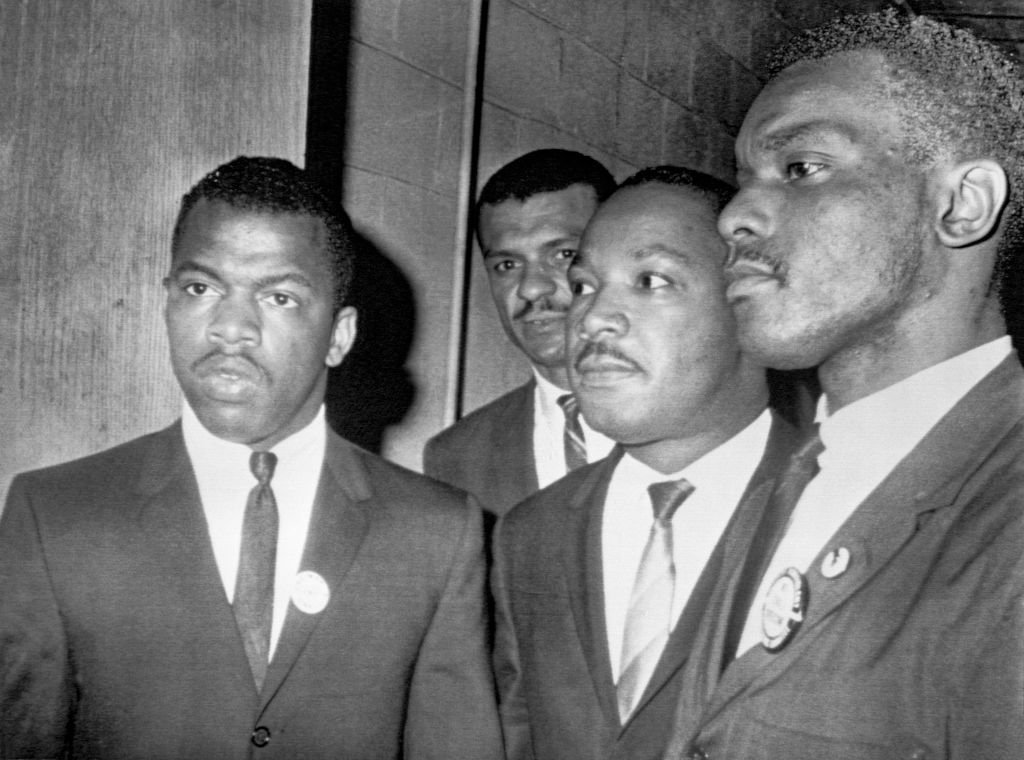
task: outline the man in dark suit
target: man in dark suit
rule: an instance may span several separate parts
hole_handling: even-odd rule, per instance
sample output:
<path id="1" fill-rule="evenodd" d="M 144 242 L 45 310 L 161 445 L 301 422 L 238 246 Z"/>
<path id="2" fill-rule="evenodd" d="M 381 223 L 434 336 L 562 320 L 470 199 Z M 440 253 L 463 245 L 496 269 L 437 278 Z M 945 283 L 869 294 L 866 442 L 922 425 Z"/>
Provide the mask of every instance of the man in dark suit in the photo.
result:
<path id="1" fill-rule="evenodd" d="M 779 466 L 793 446 L 796 431 L 766 408 L 768 396 L 764 370 L 741 353 L 725 297 L 724 246 L 715 231 L 717 214 L 733 194 L 730 186 L 701 173 L 675 167 L 654 167 L 632 176 L 602 205 L 584 232 L 578 257 L 568 273 L 574 296 L 569 314 L 570 378 L 588 421 L 620 444 L 613 456 L 572 473 L 511 510 L 497 523 L 493 583 L 497 612 L 495 666 L 507 754 L 512 759 L 579 760 L 656 758 L 664 751 L 676 702 L 678 677 L 702 618 L 708 591 L 730 546 L 725 539 L 735 521 L 759 517 Z M 662 515 L 659 492 L 667 490 L 686 500 L 667 503 Z"/>
<path id="2" fill-rule="evenodd" d="M 602 165 L 590 157 L 569 150 L 545 149 L 523 155 L 497 171 L 483 187 L 476 209 L 476 228 L 491 290 L 502 325 L 511 342 L 529 358 L 534 376 L 530 381 L 477 410 L 430 440 L 424 452 L 425 473 L 475 494 L 492 513 L 502 514 L 517 502 L 560 477 L 575 466 L 605 457 L 613 443 L 587 425 L 570 402 L 565 362 L 565 317 L 570 300 L 566 272 L 584 227 L 598 205 L 614 188 L 614 180 Z"/>
<path id="3" fill-rule="evenodd" d="M 185 196 L 174 233 L 165 313 L 173 368 L 186 398 L 182 418 L 171 427 L 84 459 L 16 477 L 0 525 L 0 756 L 110 758 L 499 758 L 502 750 L 486 653 L 480 510 L 466 495 L 394 466 L 343 441 L 326 427 L 322 403 L 328 367 L 338 366 L 355 337 L 356 313 L 344 303 L 352 268 L 350 222 L 295 166 L 279 159 L 241 157 L 209 174 Z"/>
<path id="4" fill-rule="evenodd" d="M 720 231 L 730 245 L 728 293 L 745 351 L 772 367 L 817 366 L 824 395 L 818 407 L 821 453 L 799 498 L 772 499 L 778 530 L 761 539 L 771 550 L 726 570 L 681 689 L 677 724 L 668 758 L 939 758 L 1005 760 L 1024 756 L 1024 381 L 998 302 L 1000 278 L 1021 243 L 1021 190 L 1024 185 L 1024 87 L 1018 73 L 995 47 L 932 20 L 889 13 L 846 18 L 799 38 L 777 57 L 772 77 L 746 116 L 736 145 L 740 190 L 720 218 Z"/>

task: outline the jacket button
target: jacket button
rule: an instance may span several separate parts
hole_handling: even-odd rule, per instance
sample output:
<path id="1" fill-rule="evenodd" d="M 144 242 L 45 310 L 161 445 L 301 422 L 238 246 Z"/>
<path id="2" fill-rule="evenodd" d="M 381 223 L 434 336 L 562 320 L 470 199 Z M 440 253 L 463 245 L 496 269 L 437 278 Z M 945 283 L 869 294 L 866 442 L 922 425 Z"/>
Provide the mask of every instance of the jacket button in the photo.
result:
<path id="1" fill-rule="evenodd" d="M 692 746 L 689 756 L 689 760 L 709 760 L 709 756 L 704 749 L 698 746 Z"/>
<path id="2" fill-rule="evenodd" d="M 270 742 L 271 736 L 271 731 L 267 728 L 263 726 L 259 726 L 252 732 L 251 739 L 252 744 L 258 747 L 264 747 Z"/>

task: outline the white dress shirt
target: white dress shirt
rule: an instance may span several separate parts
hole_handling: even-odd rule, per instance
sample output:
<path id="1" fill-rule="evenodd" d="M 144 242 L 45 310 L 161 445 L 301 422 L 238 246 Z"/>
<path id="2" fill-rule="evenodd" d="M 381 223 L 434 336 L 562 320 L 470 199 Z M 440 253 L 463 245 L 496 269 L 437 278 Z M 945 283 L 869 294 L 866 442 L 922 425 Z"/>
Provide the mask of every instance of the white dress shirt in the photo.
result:
<path id="1" fill-rule="evenodd" d="M 243 519 L 249 493 L 257 482 L 249 467 L 251 449 L 246 445 L 229 442 L 216 437 L 204 427 L 186 402 L 182 413 L 182 425 L 186 446 L 197 481 L 215 558 L 228 601 L 233 601 L 240 551 Z M 279 528 L 276 558 L 274 602 L 270 649 L 271 658 L 282 630 L 294 579 L 299 569 L 325 453 L 327 429 L 322 405 L 315 419 L 307 426 L 273 447 L 277 462 L 271 482 L 279 514 Z"/>
<path id="2" fill-rule="evenodd" d="M 761 582 L 745 624 L 737 654 L 741 654 L 761 641 L 761 608 L 766 590 L 782 572 L 791 567 L 806 573 L 813 560 L 856 509 L 964 396 L 1011 353 L 1011 339 L 1003 337 L 930 367 L 828 415 L 826 396 L 819 398 L 817 414 L 824 451 L 818 458 L 819 472 L 805 489 L 793 511 L 785 533 Z"/>
<path id="3" fill-rule="evenodd" d="M 557 402 L 558 397 L 569 393 L 550 382 L 533 369 L 536 382 L 534 397 L 534 428 L 533 435 L 535 466 L 539 488 L 544 488 L 567 474 L 564 444 L 565 413 Z M 579 418 L 584 437 L 588 463 L 599 461 L 609 454 L 615 442 L 591 428 L 581 414 Z"/>
<path id="4" fill-rule="evenodd" d="M 733 437 L 677 473 L 666 475 L 651 468 L 627 454 L 622 457 L 611 478 L 604 505 L 602 531 L 602 559 L 606 624 L 613 678 L 617 683 L 620 673 L 620 656 L 626 619 L 634 581 L 653 520 L 653 510 L 647 488 L 652 483 L 686 478 L 695 489 L 677 510 L 672 521 L 673 555 L 676 577 L 671 617 L 674 627 L 702 572 L 764 454 L 771 425 L 771 414 L 766 410 L 753 422 Z"/>

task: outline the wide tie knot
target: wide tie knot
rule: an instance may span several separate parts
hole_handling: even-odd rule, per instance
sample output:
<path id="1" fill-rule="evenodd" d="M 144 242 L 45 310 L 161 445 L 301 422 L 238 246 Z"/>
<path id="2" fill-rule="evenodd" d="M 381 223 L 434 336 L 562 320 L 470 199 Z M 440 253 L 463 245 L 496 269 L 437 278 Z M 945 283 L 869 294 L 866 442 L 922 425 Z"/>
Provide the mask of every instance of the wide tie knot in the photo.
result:
<path id="1" fill-rule="evenodd" d="M 265 486 L 269 483 L 273 476 L 277 461 L 277 456 L 271 452 L 267 451 L 253 451 L 250 457 L 250 470 L 261 486 Z"/>
<path id="2" fill-rule="evenodd" d="M 666 526 L 672 519 L 677 509 L 693 492 L 696 488 L 684 478 L 672 481 L 657 482 L 648 486 L 648 492 L 650 496 L 655 521 Z"/>

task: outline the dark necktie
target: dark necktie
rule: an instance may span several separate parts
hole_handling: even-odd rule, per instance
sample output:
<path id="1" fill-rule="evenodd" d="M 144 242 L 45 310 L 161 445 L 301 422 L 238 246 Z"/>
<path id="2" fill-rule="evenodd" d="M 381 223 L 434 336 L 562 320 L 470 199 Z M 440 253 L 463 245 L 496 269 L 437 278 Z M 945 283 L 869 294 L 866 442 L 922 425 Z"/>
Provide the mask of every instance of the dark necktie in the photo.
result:
<path id="1" fill-rule="evenodd" d="M 657 665 L 672 628 L 672 606 L 675 590 L 675 569 L 674 565 L 671 521 L 677 509 L 695 489 L 685 478 L 680 480 L 655 483 L 648 488 L 654 515 L 652 526 L 641 558 L 630 599 L 623 635 L 620 676 L 617 685 L 617 698 L 620 720 L 624 724 L 635 707 Z"/>
<path id="2" fill-rule="evenodd" d="M 742 571 L 733 606 L 730 612 L 723 655 L 723 671 L 735 657 L 752 603 L 777 546 L 783 535 L 793 510 L 806 487 L 819 471 L 817 459 L 824 449 L 816 423 L 809 436 L 791 457 L 778 480 L 756 531 Z"/>
<path id="3" fill-rule="evenodd" d="M 249 492 L 244 518 L 238 571 L 233 604 L 234 613 L 257 688 L 261 690 L 268 666 L 274 595 L 274 578 L 278 525 L 277 505 L 270 483 L 277 460 L 277 456 L 269 452 L 253 452 L 250 458 L 250 468 L 259 483 Z"/>
<path id="4" fill-rule="evenodd" d="M 565 423 L 563 435 L 563 445 L 567 471 L 571 471 L 587 464 L 587 456 L 584 435 L 579 418 L 579 406 L 576 397 L 572 394 L 566 394 L 558 397 L 557 402 L 562 409 L 565 416 Z"/>

